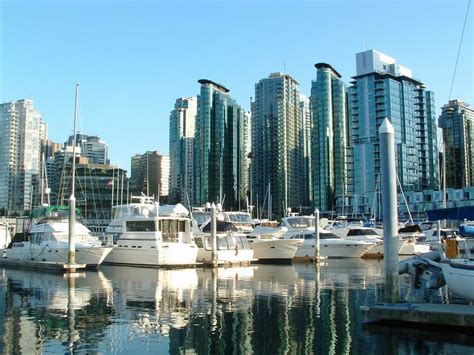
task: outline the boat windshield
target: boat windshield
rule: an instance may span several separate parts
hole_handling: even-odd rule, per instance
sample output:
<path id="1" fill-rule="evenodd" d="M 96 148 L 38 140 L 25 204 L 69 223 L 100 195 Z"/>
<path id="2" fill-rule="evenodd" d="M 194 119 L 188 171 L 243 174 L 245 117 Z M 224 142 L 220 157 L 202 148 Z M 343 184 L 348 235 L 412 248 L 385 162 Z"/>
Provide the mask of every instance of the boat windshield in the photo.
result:
<path id="1" fill-rule="evenodd" d="M 229 221 L 233 222 L 240 223 L 252 224 L 252 220 L 249 214 L 245 213 L 231 213 L 233 214 L 228 214 L 228 217 Z"/>
<path id="2" fill-rule="evenodd" d="M 314 218 L 305 216 L 307 217 L 290 217 L 286 219 L 287 223 L 289 224 L 291 228 L 304 228 L 313 227 L 315 226 L 314 222 Z"/>
<path id="3" fill-rule="evenodd" d="M 347 236 L 363 236 L 361 235 L 370 236 L 378 236 L 378 235 L 373 229 L 365 228 L 367 229 L 362 229 L 356 228 L 358 229 L 350 229 L 348 232 Z"/>
<path id="4" fill-rule="evenodd" d="M 305 234 L 292 236 L 291 239 L 295 239 L 314 240 L 315 238 L 315 234 L 313 233 L 307 233 Z M 323 232 L 325 233 L 320 233 L 319 238 L 322 239 L 339 239 L 339 237 L 332 233 L 328 232 Z"/>
<path id="5" fill-rule="evenodd" d="M 199 226 L 200 226 L 210 220 L 211 216 L 210 212 L 206 212 L 196 211 L 198 212 L 193 212 L 193 218 Z"/>

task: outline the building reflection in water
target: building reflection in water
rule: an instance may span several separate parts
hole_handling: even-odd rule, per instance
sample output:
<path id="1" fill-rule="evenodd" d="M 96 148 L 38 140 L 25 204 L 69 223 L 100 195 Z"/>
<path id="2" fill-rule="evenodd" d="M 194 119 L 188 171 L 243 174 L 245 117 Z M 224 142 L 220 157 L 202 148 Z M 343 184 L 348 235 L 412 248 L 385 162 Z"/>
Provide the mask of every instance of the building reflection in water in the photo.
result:
<path id="1" fill-rule="evenodd" d="M 473 351 L 474 347 L 462 336 L 432 339 L 425 334 L 420 334 L 421 340 L 410 337 L 410 333 L 394 332 L 394 328 L 372 327 L 365 325 L 359 306 L 374 304 L 383 297 L 383 272 L 378 262 L 362 260 L 330 260 L 326 267 L 311 264 L 279 265 L 264 265 L 236 268 L 204 269 L 154 269 L 106 266 L 95 272 L 87 272 L 74 277 L 64 277 L 53 274 L 11 269 L 1 269 L 0 351 L 5 354 L 22 352 L 30 354 L 48 352 L 73 353 L 108 353 L 165 352 L 173 354 L 260 353 L 334 354 L 433 351 L 443 353 Z"/>

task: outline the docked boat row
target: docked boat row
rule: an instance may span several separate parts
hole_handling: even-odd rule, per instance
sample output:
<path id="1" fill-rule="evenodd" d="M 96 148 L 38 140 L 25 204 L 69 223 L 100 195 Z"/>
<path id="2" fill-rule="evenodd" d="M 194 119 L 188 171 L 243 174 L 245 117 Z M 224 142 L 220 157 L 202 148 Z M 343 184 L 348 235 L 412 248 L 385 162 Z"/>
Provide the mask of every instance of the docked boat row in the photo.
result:
<path id="1" fill-rule="evenodd" d="M 93 267 L 103 264 L 153 267 L 158 266 L 190 266 L 200 264 L 216 263 L 220 265 L 247 264 L 254 261 L 265 262 L 286 262 L 312 260 L 315 254 L 315 217 L 293 215 L 284 217 L 278 227 L 254 226 L 250 214 L 243 212 L 217 212 L 215 256 L 212 246 L 210 212 L 203 209 L 190 211 L 180 204 L 161 206 L 146 196 L 132 197 L 132 203 L 112 207 L 112 219 L 104 234 L 97 239 L 81 222 L 74 222 L 76 262 Z M 25 260 L 43 262 L 67 263 L 68 251 L 69 208 L 62 206 L 44 206 L 33 211 L 26 229 L 16 235 L 5 250 L 4 258 L 12 260 Z M 320 256 L 326 258 L 343 258 L 378 257 L 383 256 L 383 238 L 381 230 L 342 220 L 330 221 L 321 220 L 319 231 Z M 430 243 L 420 243 L 420 230 L 407 228 L 398 232 L 399 255 L 416 255 L 430 250 Z"/>

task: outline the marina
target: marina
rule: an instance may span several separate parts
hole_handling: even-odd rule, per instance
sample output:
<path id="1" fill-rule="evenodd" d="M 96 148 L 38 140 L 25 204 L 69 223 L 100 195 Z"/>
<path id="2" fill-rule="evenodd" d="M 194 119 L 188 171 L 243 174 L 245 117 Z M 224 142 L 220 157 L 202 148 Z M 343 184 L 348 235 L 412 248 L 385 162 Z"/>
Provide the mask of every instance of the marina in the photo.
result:
<path id="1" fill-rule="evenodd" d="M 474 124 L 472 60 L 472 14 L 471 0 L 391 3 L 310 1 L 252 2 L 201 1 L 180 3 L 152 2 L 62 2 L 24 0 L 2 3 L 2 85 L 0 107 L 0 354 L 249 354 L 292 355 L 407 354 L 474 355 Z"/>
<path id="2" fill-rule="evenodd" d="M 218 353 L 316 353 L 321 354 L 384 353 L 389 345 L 395 353 L 424 350 L 430 353 L 447 354 L 457 353 L 468 354 L 473 352 L 472 330 L 459 330 L 454 333 L 446 329 L 436 338 L 422 327 L 412 331 L 418 337 L 406 335 L 406 325 L 372 326 L 359 308 L 374 304 L 383 299 L 384 289 L 383 262 L 363 259 L 329 259 L 326 266 L 318 267 L 314 264 L 275 265 L 206 269 L 159 269 L 116 266 L 101 266 L 98 271 L 85 271 L 69 277 L 51 273 L 0 267 L 0 293 L 3 301 L 0 310 L 0 352 L 9 353 L 16 349 L 24 353 L 42 352 L 47 353 L 97 352 L 106 354 L 147 353 Z M 467 305 L 463 301 L 450 295 L 445 288 L 428 292 L 414 288 L 411 278 L 403 276 L 400 283 L 401 292 L 409 301 L 420 303 L 429 298 L 435 305 Z"/>

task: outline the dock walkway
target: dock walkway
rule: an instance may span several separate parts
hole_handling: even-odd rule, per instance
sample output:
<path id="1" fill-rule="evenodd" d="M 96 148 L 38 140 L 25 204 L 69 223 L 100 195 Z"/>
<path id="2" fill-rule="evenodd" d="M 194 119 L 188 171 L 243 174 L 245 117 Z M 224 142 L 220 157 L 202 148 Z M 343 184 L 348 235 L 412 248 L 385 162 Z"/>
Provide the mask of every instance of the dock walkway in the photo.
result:
<path id="1" fill-rule="evenodd" d="M 381 304 L 368 307 L 361 307 L 363 314 L 377 321 L 382 321 L 404 322 L 417 323 L 421 325 L 447 326 L 452 327 L 466 327 L 474 329 L 474 306 L 453 304 L 441 304 L 407 303 L 397 303 L 393 304 Z"/>

